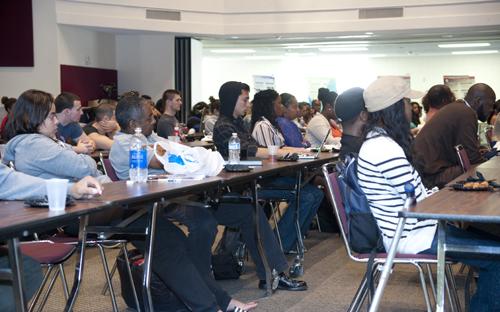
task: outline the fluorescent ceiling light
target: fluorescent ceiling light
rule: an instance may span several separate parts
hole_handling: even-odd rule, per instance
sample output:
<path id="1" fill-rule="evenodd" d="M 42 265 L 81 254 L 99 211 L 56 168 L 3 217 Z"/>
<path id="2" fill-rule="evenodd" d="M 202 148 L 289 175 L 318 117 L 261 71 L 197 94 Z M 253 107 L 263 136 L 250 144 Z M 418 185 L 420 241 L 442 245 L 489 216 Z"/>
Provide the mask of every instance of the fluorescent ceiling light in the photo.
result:
<path id="1" fill-rule="evenodd" d="M 220 54 L 249 54 L 254 53 L 257 51 L 253 49 L 213 49 L 209 52 Z"/>
<path id="2" fill-rule="evenodd" d="M 345 44 L 333 45 L 329 44 L 331 45 L 305 45 L 299 46 L 301 45 L 286 46 L 282 48 L 289 49 L 315 49 L 317 48 L 322 49 L 333 48 L 331 49 L 353 48 L 366 47 L 369 45 L 367 44 Z"/>
<path id="3" fill-rule="evenodd" d="M 372 34 L 364 34 L 362 35 L 354 35 L 338 36 L 337 38 L 341 39 L 358 38 L 369 38 L 373 36 Z"/>
<path id="4" fill-rule="evenodd" d="M 478 51 L 453 51 L 452 54 L 455 55 L 464 55 L 481 54 L 494 54 L 500 52 L 497 50 L 480 50 Z"/>
<path id="5" fill-rule="evenodd" d="M 279 60 L 284 58 L 283 56 L 279 55 L 256 55 L 252 56 L 245 56 L 244 59 L 249 60 Z"/>
<path id="6" fill-rule="evenodd" d="M 486 47 L 490 46 L 490 43 L 458 43 L 456 44 L 439 44 L 438 47 L 441 48 L 461 48 L 480 47 Z"/>
<path id="7" fill-rule="evenodd" d="M 307 52 L 309 53 L 285 53 L 286 56 L 294 57 L 307 56 L 315 56 L 318 54 L 311 52 Z"/>
<path id="8" fill-rule="evenodd" d="M 295 46 L 305 47 L 310 46 L 314 47 L 319 46 L 328 46 L 332 45 L 337 46 L 354 46 L 352 45 L 361 46 L 368 46 L 370 42 L 366 41 L 327 41 L 323 42 L 319 42 L 299 43 L 291 43 L 279 44 L 287 48 Z"/>
<path id="9" fill-rule="evenodd" d="M 368 48 L 366 47 L 321 47 L 320 49 L 319 47 L 319 51 L 324 52 L 345 52 L 364 51 L 368 51 Z"/>

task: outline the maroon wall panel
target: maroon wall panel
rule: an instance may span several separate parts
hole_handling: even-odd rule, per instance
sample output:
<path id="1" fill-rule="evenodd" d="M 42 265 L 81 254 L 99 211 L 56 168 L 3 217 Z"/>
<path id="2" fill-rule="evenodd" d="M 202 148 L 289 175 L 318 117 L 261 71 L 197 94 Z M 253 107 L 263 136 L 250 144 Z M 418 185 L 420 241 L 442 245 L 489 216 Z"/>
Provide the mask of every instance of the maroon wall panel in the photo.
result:
<path id="1" fill-rule="evenodd" d="M 33 26 L 32 13 L 32 4 L 31 0 L 0 0 L 0 41 L 2 45 L 0 49 L 0 67 L 34 67 Z"/>
<path id="2" fill-rule="evenodd" d="M 61 65 L 61 91 L 71 92 L 79 96 L 81 99 L 83 107 L 87 105 L 87 101 L 106 98 L 106 95 L 101 86 L 103 84 L 108 85 L 113 84 L 117 86 L 117 70 L 95 68 L 66 65 Z"/>

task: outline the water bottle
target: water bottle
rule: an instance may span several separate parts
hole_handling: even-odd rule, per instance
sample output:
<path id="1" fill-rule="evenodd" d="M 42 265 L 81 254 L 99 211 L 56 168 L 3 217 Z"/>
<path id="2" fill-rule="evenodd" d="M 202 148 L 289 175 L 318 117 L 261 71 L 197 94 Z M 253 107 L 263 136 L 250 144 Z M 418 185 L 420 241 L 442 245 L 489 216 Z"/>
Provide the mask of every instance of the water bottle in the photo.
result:
<path id="1" fill-rule="evenodd" d="M 403 209 L 406 211 L 407 211 L 412 207 L 416 205 L 415 188 L 411 183 L 407 183 L 404 185 L 405 195 L 406 193 L 406 198 Z"/>
<path id="2" fill-rule="evenodd" d="M 129 177 L 132 182 L 146 182 L 148 174 L 147 147 L 147 141 L 145 137 L 142 133 L 142 128 L 135 128 L 135 134 L 131 137 L 129 145 L 130 149 L 129 154 Z"/>
<path id="3" fill-rule="evenodd" d="M 177 126 L 175 126 L 174 129 L 175 142 L 179 143 L 181 141 L 180 134 L 180 128 Z"/>
<path id="4" fill-rule="evenodd" d="M 238 138 L 237 133 L 232 133 L 232 135 L 229 141 L 228 146 L 229 155 L 228 162 L 230 164 L 239 164 L 240 160 L 240 139 Z"/>

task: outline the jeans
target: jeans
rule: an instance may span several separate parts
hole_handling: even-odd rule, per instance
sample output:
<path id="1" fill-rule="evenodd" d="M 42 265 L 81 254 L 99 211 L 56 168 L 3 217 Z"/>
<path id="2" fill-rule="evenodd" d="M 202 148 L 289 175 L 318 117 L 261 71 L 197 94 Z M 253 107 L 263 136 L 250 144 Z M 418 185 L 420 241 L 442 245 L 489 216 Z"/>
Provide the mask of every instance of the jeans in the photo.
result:
<path id="1" fill-rule="evenodd" d="M 34 294 L 41 284 L 43 276 L 41 266 L 39 263 L 26 256 L 22 256 L 21 258 L 23 262 L 23 288 L 26 300 L 29 300 Z M 0 281 L 0 301 L 2 305 L 2 311 L 8 312 L 15 311 L 14 295 L 11 282 L 4 281 Z M 8 256 L 0 256 L 0 269 L 9 268 L 9 261 Z"/>
<path id="2" fill-rule="evenodd" d="M 453 253 L 449 252 L 446 256 L 451 259 L 480 269 L 477 290 L 471 300 L 470 310 L 475 312 L 500 311 L 500 256 L 490 255 L 476 255 Z M 492 240 L 481 235 L 457 228 L 453 226 L 447 226 L 446 233 L 446 243 L 456 245 L 469 245 L 474 246 L 476 245 L 500 247 L 500 241 Z M 432 247 L 420 253 L 429 254 L 437 254 L 437 230 L 431 246 Z"/>
<path id="3" fill-rule="evenodd" d="M 252 204 L 244 204 L 224 203 L 219 206 L 214 215 L 219 224 L 225 225 L 231 227 L 238 227 L 242 235 L 242 239 L 246 246 L 256 266 L 256 273 L 260 280 L 265 280 L 265 270 L 262 258 L 258 250 L 255 226 L 255 219 L 254 208 Z M 279 273 L 283 272 L 288 268 L 288 264 L 286 258 L 281 250 L 276 238 L 261 207 L 259 205 L 259 224 L 260 236 L 263 246 L 264 251 L 271 269 L 275 269 Z"/>
<path id="4" fill-rule="evenodd" d="M 192 211 L 186 211 L 188 215 L 195 213 L 192 217 L 202 223 L 195 224 L 190 222 L 194 229 L 198 229 L 197 233 L 191 238 L 191 233 L 187 236 L 164 216 L 158 217 L 156 226 L 155 241 L 152 253 L 152 269 L 191 311 L 210 312 L 220 310 L 226 310 L 231 298 L 216 282 L 210 272 L 210 266 L 205 264 L 205 259 L 210 259 L 210 249 L 205 246 L 197 246 L 189 241 L 195 237 L 200 238 L 203 234 L 207 237 L 211 237 L 214 220 L 212 216 L 206 219 L 196 217 L 198 208 L 201 217 L 208 211 L 198 207 L 191 207 Z M 128 226 L 130 227 L 145 227 L 147 220 L 145 215 Z M 144 241 L 132 241 L 135 246 L 144 253 Z M 209 231 L 203 230 L 199 229 L 209 229 Z"/>
<path id="5" fill-rule="evenodd" d="M 286 252 L 294 248 L 297 241 L 297 233 L 295 229 L 295 218 L 294 216 L 296 204 L 296 195 L 289 190 L 266 190 L 265 187 L 290 187 L 290 189 L 294 188 L 297 179 L 290 177 L 278 177 L 271 182 L 265 185 L 261 191 L 259 191 L 259 198 L 267 199 L 278 198 L 287 200 L 289 205 L 283 216 L 280 220 L 278 224 L 280 232 L 283 248 Z M 299 223 L 302 235 L 306 234 L 314 217 L 315 216 L 323 198 L 323 192 L 319 189 L 311 184 L 307 184 L 302 187 L 300 192 L 299 213 Z"/>

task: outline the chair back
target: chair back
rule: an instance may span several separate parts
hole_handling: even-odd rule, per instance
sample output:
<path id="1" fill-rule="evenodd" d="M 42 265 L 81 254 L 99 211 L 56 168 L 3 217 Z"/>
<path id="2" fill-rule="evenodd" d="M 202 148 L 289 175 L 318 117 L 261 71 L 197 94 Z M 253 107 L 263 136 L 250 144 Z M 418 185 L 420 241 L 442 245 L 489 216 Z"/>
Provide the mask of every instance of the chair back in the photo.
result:
<path id="1" fill-rule="evenodd" d="M 470 161 L 468 155 L 466 151 L 461 144 L 455 146 L 455 150 L 461 166 L 464 172 L 468 171 L 469 170 L 471 166 Z"/>
<path id="2" fill-rule="evenodd" d="M 113 182 L 119 181 L 119 179 L 109 159 L 110 158 L 104 158 L 104 157 L 101 152 L 99 155 L 99 157 L 101 162 L 103 166 L 104 172 Z"/>
<path id="3" fill-rule="evenodd" d="M 335 213 L 344 244 L 348 254 L 350 258 L 355 258 L 351 249 L 349 245 L 348 236 L 348 228 L 347 217 L 340 190 L 338 183 L 337 173 L 335 170 L 335 163 L 328 163 L 324 165 L 323 164 L 322 169 L 323 175 L 326 181 L 327 187 L 325 191 Z"/>

